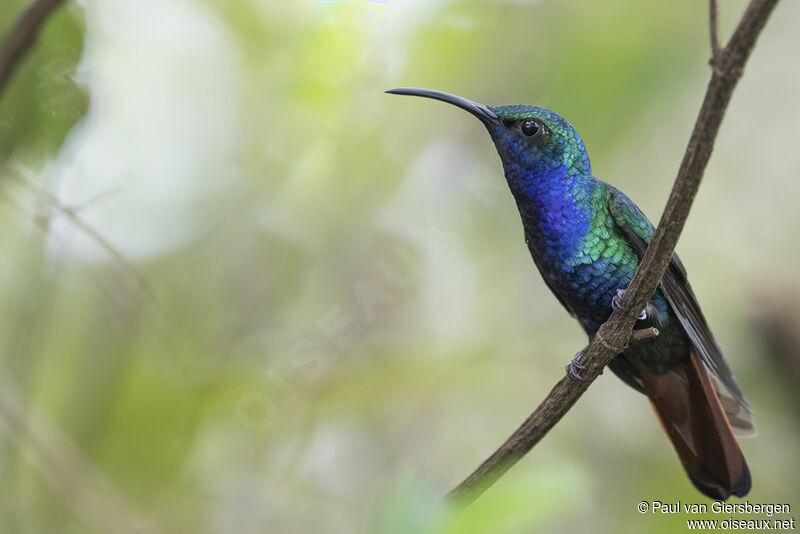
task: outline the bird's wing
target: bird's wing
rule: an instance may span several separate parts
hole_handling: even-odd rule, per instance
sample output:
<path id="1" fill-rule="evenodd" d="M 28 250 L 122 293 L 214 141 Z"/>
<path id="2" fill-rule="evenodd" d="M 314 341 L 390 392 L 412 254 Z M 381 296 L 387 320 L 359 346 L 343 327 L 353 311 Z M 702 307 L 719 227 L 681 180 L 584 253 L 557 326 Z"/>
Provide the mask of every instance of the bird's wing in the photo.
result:
<path id="1" fill-rule="evenodd" d="M 669 265 L 660 282 L 660 288 L 690 339 L 696 352 L 715 377 L 714 382 L 732 425 L 745 433 L 753 433 L 752 411 L 735 378 L 714 338 L 688 281 L 686 271 L 677 254 L 673 252 Z M 635 204 L 624 193 L 606 183 L 608 190 L 607 205 L 616 225 L 627 238 L 639 255 L 643 256 L 654 232 L 653 225 Z"/>

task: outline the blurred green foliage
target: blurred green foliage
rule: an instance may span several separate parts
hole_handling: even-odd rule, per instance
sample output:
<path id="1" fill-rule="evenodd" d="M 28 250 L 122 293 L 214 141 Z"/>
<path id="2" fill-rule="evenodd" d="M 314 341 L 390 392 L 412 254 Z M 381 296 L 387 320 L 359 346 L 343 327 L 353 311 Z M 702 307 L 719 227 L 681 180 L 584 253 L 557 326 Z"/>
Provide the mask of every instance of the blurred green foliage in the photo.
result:
<path id="1" fill-rule="evenodd" d="M 5 393 L 0 402 L 0 532 L 291 532 L 470 533 L 682 531 L 687 515 L 657 517 L 635 510 L 640 500 L 707 502 L 690 485 L 645 399 L 611 376 L 603 377 L 537 448 L 466 512 L 447 510 L 438 498 L 489 454 L 539 402 L 586 339 L 543 285 L 523 245 L 519 221 L 491 145 L 478 122 L 444 105 L 384 95 L 391 86 L 419 86 L 451 91 L 489 104 L 536 103 L 558 110 L 580 130 L 598 176 L 624 189 L 655 219 L 671 185 L 708 77 L 706 6 L 695 2 L 428 2 L 184 0 L 87 0 L 57 12 L 0 101 L 0 152 L 11 168 L 3 171 L 0 242 L 7 258 L 0 268 L 0 337 Z M 793 68 L 798 4 L 784 1 L 770 21 L 729 111 L 706 178 L 679 248 L 708 317 L 756 411 L 761 435 L 742 444 L 754 475 L 751 501 L 799 503 L 797 385 L 762 326 L 776 309 L 790 326 L 800 320 L 799 242 L 794 128 L 800 109 L 800 74 Z M 48 190 L 126 257 L 115 260 L 38 190 Z M 728 34 L 745 4 L 739 0 L 722 5 L 722 35 Z M 22 401 L 27 424 L 42 429 L 44 440 L 13 421 L 9 398 Z M 26 2 L 14 0 L 0 6 L 0 25 L 8 28 Z"/>
<path id="2" fill-rule="evenodd" d="M 87 102 L 86 93 L 72 81 L 83 46 L 83 25 L 79 9 L 73 5 L 66 9 L 58 11 L 48 22 L 46 29 L 41 35 L 34 50 L 24 59 L 0 102 L 0 154 L 5 158 L 12 156 L 33 165 L 41 162 L 43 157 L 52 156 L 61 144 L 69 131 L 85 113 Z M 0 27 L 8 29 L 28 2 L 20 0 L 9 0 L 0 11 Z"/>

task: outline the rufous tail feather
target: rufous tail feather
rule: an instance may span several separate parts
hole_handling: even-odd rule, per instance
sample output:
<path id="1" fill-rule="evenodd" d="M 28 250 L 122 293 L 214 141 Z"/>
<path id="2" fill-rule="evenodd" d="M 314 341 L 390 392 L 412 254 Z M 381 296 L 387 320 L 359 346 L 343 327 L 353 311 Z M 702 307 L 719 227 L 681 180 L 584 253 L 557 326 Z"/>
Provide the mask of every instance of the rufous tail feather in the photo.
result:
<path id="1" fill-rule="evenodd" d="M 748 493 L 751 487 L 751 478 L 747 464 L 705 368 L 696 355 L 691 352 L 680 366 L 662 375 L 657 375 L 649 371 L 641 364 L 636 364 L 646 394 L 650 400 L 690 479 L 701 492 L 714 499 L 725 500 L 731 495 L 742 497 Z"/>

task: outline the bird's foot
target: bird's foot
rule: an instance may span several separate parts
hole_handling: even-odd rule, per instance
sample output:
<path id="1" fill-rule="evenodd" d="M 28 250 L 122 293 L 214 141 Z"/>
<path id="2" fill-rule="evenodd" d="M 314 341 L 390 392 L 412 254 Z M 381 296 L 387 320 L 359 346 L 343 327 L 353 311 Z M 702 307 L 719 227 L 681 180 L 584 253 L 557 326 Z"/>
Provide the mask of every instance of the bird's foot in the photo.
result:
<path id="1" fill-rule="evenodd" d="M 616 295 L 612 299 L 611 303 L 612 309 L 617 310 L 621 307 L 621 301 L 624 294 L 626 290 L 618 289 Z M 638 318 L 640 320 L 646 320 L 648 316 L 647 312 L 647 308 L 643 309 Z"/>
<path id="2" fill-rule="evenodd" d="M 581 363 L 581 360 L 585 350 L 585 348 L 577 352 L 576 354 L 569 364 L 567 364 L 565 368 L 568 376 L 573 379 L 579 381 L 583 380 L 579 372 L 583 370 L 587 367 Z"/>

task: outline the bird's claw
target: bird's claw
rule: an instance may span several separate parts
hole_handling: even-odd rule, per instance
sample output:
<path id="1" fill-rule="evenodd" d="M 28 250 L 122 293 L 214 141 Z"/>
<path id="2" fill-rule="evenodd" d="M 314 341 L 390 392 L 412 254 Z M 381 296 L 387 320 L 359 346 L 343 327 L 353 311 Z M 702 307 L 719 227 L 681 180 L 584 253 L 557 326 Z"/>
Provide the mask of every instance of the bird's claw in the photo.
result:
<path id="1" fill-rule="evenodd" d="M 622 289 L 618 289 L 615 296 L 613 296 L 611 301 L 612 309 L 614 310 L 618 310 L 621 306 L 621 300 L 624 294 L 624 290 Z"/>
<path id="2" fill-rule="evenodd" d="M 587 367 L 579 362 L 583 355 L 584 349 L 583 349 L 577 353 L 569 364 L 567 364 L 565 368 L 568 376 L 573 379 L 578 381 L 583 380 L 579 372 Z"/>
<path id="3" fill-rule="evenodd" d="M 626 291 L 622 289 L 618 289 L 616 295 L 612 299 L 611 303 L 612 309 L 617 310 L 621 307 L 621 300 L 625 292 Z M 647 320 L 648 316 L 646 308 L 643 309 L 638 318 L 640 320 Z"/>

